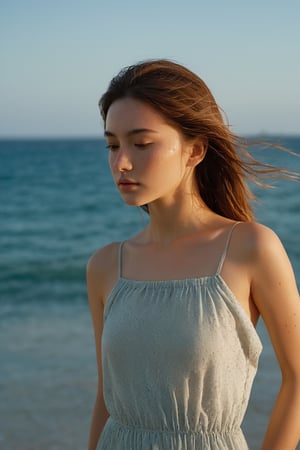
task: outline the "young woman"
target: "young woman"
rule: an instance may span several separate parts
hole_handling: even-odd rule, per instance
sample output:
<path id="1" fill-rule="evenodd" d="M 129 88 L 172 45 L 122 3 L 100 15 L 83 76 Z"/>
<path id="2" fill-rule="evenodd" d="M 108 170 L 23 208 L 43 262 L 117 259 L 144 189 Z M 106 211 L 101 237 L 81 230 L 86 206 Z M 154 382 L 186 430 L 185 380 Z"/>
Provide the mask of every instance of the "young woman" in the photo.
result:
<path id="1" fill-rule="evenodd" d="M 128 205 L 141 206 L 149 212 L 149 224 L 138 234 L 122 243 L 113 243 L 97 251 L 90 259 L 87 266 L 87 288 L 94 328 L 99 376 L 98 391 L 90 430 L 89 449 L 114 450 L 243 450 L 248 448 L 240 427 L 246 408 L 261 349 L 261 343 L 255 329 L 258 318 L 262 316 L 270 335 L 282 372 L 282 382 L 261 450 L 291 450 L 296 448 L 300 435 L 300 304 L 294 274 L 287 256 L 277 236 L 270 229 L 254 222 L 249 200 L 251 196 L 244 178 L 272 172 L 272 168 L 261 165 L 248 157 L 223 120 L 212 94 L 201 79 L 184 67 L 166 60 L 145 61 L 124 70 L 113 79 L 100 101 L 112 175 L 122 197 Z"/>

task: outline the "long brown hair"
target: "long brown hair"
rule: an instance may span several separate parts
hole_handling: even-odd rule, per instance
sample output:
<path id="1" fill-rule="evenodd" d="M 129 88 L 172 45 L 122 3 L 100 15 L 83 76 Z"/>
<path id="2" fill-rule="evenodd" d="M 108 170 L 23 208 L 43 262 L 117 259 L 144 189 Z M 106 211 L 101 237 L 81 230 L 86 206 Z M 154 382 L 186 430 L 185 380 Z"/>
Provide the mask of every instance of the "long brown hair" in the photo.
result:
<path id="1" fill-rule="evenodd" d="M 196 166 L 195 174 L 200 195 L 203 200 L 209 208 L 218 214 L 235 220 L 248 221 L 253 220 L 253 211 L 251 201 L 254 197 L 246 182 L 246 179 L 259 183 L 259 179 L 267 175 L 277 174 L 289 177 L 294 175 L 283 169 L 279 169 L 255 160 L 246 149 L 247 142 L 231 132 L 211 92 L 201 78 L 180 64 L 167 60 L 148 60 L 126 68 L 113 78 L 99 102 L 102 117 L 105 123 L 108 109 L 115 100 L 126 97 L 131 97 L 149 104 L 164 116 L 168 122 L 177 128 L 186 138 L 204 137 L 208 144 L 206 155 L 203 161 Z"/>

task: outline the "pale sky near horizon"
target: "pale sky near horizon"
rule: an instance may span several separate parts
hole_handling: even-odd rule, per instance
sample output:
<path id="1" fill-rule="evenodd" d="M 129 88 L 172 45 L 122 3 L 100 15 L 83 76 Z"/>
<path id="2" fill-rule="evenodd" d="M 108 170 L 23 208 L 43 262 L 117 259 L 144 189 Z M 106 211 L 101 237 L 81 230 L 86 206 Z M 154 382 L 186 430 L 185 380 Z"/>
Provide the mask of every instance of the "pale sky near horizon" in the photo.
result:
<path id="1" fill-rule="evenodd" d="M 300 134 L 300 2 L 296 0 L 253 0 L 249 2 L 234 0 L 199 1 L 153 0 L 144 3 L 136 0 L 116 1 L 78 1 L 54 0 L 47 2 L 35 0 L 0 0 L 0 52 L 1 56 L 0 95 L 0 137 L 55 137 L 102 136 L 102 125 L 97 104 L 110 79 L 123 67 L 147 58 L 169 58 L 185 65 L 202 77 L 212 91 L 218 103 L 226 113 L 233 131 L 242 134 L 274 133 L 279 134 Z"/>

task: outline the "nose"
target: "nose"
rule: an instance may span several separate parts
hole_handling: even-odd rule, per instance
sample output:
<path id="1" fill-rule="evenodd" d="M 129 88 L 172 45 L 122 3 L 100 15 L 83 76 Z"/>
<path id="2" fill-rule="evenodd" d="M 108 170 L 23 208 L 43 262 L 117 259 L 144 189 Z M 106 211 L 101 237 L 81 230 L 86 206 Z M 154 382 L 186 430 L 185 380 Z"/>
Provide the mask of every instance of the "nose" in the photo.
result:
<path id="1" fill-rule="evenodd" d="M 126 148 L 122 148 L 120 147 L 117 152 L 113 153 L 111 157 L 111 163 L 112 167 L 115 171 L 122 172 L 131 171 L 133 167 L 132 161 L 130 153 Z"/>

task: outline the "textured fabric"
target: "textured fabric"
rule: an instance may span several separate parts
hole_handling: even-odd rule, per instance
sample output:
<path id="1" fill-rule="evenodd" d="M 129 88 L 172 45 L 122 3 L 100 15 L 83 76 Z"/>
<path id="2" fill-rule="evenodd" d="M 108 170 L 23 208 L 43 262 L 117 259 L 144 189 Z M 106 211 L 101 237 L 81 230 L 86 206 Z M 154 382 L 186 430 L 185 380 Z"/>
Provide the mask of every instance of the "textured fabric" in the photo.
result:
<path id="1" fill-rule="evenodd" d="M 248 448 L 240 427 L 247 405 L 262 346 L 253 324 L 220 275 L 230 237 L 229 235 L 216 275 L 193 279 L 162 281 L 136 281 L 122 278 L 121 274 L 105 305 L 102 344 L 102 353 L 104 398 L 110 416 L 102 432 L 98 448 L 104 450 L 243 450 Z"/>

